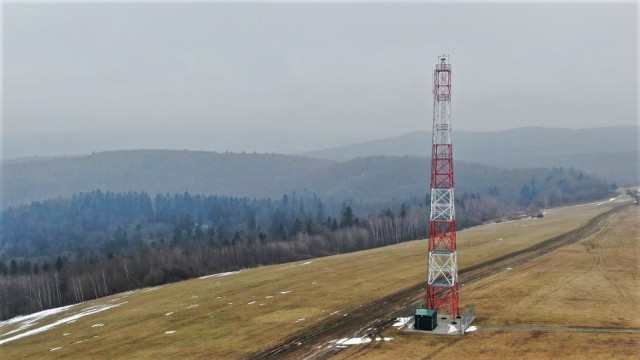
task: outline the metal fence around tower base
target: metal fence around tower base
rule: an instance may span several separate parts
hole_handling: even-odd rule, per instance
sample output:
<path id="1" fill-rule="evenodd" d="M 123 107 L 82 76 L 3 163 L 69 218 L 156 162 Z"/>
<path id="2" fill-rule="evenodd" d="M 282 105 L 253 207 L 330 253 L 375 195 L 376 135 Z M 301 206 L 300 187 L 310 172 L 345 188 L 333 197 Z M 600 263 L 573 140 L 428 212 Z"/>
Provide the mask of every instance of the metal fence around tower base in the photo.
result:
<path id="1" fill-rule="evenodd" d="M 476 314 L 475 309 L 475 305 L 470 305 L 465 308 L 465 309 L 463 313 L 462 318 L 460 329 L 462 335 L 464 335 L 465 331 L 475 318 Z"/>

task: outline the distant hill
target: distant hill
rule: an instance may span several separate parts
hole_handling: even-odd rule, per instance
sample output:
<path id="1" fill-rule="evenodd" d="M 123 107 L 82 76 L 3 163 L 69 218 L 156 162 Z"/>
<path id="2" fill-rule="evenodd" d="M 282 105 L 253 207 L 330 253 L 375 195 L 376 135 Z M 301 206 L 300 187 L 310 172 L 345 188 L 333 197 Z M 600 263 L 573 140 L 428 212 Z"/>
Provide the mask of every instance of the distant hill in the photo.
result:
<path id="1" fill-rule="evenodd" d="M 151 194 L 188 192 L 213 195 L 279 198 L 286 193 L 312 194 L 338 200 L 353 199 L 365 202 L 385 202 L 413 197 L 421 199 L 427 194 L 429 185 L 429 160 L 425 157 L 400 157 L 378 156 L 362 158 L 341 162 L 290 155 L 222 153 L 172 150 L 131 150 L 98 153 L 84 156 L 36 159 L 23 162 L 15 161 L 2 164 L 3 184 L 2 207 L 61 196 L 66 197 L 77 192 L 87 192 L 97 189 L 116 192 L 143 191 Z M 522 186 L 531 182 L 534 178 L 540 181 L 550 177 L 552 169 L 502 169 L 458 160 L 455 165 L 457 193 L 485 193 L 496 186 L 502 196 L 517 199 Z"/>
<path id="2" fill-rule="evenodd" d="M 531 127 L 503 131 L 483 132 L 454 131 L 454 154 L 456 159 L 507 168 L 550 167 L 558 166 L 579 168 L 589 173 L 594 173 L 620 184 L 636 184 L 640 181 L 639 164 L 640 144 L 638 140 L 639 127 L 628 126 L 581 129 L 562 129 Z M 407 156 L 430 156 L 431 132 L 421 131 L 390 138 L 304 153 L 310 157 L 342 161 L 373 155 Z"/>

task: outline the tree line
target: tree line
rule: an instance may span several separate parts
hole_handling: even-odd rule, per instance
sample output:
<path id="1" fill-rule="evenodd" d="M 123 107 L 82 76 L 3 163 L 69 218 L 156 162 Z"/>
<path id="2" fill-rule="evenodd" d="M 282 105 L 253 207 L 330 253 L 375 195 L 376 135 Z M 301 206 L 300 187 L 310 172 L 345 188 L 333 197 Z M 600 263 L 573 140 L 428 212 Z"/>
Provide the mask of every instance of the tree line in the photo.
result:
<path id="1" fill-rule="evenodd" d="M 422 199 L 410 198 L 400 203 L 385 203 L 339 202 L 314 196 L 286 195 L 277 200 L 195 195 L 189 193 L 149 195 L 143 192 L 114 193 L 97 190 L 87 193 L 78 193 L 69 198 L 59 198 L 6 209 L 0 215 L 0 319 L 100 297 L 141 287 L 158 285 L 213 273 L 325 256 L 394 244 L 427 236 L 430 198 L 427 193 Z M 592 179 L 575 170 L 556 170 L 540 181 L 534 178 L 522 185 L 519 199 L 504 199 L 500 187 L 490 187 L 483 193 L 464 193 L 456 195 L 456 216 L 459 229 L 507 216 L 514 212 L 601 198 L 610 194 L 612 188 L 604 183 L 595 187 Z"/>

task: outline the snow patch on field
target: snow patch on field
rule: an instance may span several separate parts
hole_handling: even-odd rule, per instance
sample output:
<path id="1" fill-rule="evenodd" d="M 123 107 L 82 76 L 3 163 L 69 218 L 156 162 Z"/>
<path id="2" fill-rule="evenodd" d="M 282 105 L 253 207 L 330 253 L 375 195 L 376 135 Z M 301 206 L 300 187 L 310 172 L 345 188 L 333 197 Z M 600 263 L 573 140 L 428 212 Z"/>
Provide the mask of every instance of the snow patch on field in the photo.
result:
<path id="1" fill-rule="evenodd" d="M 176 333 L 176 331 L 166 331 L 165 334 L 172 334 Z"/>
<path id="2" fill-rule="evenodd" d="M 0 345 L 5 343 L 36 334 L 52 329 L 59 325 L 74 322 L 78 319 L 83 317 L 101 312 L 121 305 L 127 303 L 126 301 L 118 304 L 100 305 L 92 306 L 84 309 L 78 313 L 58 320 L 50 324 L 39 327 L 16 335 L 5 339 L 0 339 Z M 57 312 L 64 311 L 60 308 L 47 310 L 45 312 L 50 312 L 54 310 L 58 310 Z M 33 320 L 34 315 L 41 313 L 33 314 L 26 316 Z M 62 308 L 68 308 L 75 305 L 73 305 Z M 20 328 L 25 329 L 22 324 Z M 14 319 L 6 320 L 8 321 L 15 320 Z M 44 318 L 42 316 L 38 319 Z M 49 314 L 56 313 L 56 312 L 53 312 Z"/>
<path id="3" fill-rule="evenodd" d="M 208 275 L 197 278 L 200 279 L 204 279 L 214 277 L 219 277 L 226 276 L 234 274 L 241 272 L 242 271 L 235 271 L 231 272 L 225 272 Z"/>
<path id="4" fill-rule="evenodd" d="M 396 322 L 391 326 L 395 327 L 401 327 L 406 325 L 411 319 L 411 317 L 398 317 L 397 319 L 396 317 Z"/>
<path id="5" fill-rule="evenodd" d="M 308 261 L 306 262 L 299 265 L 307 265 L 313 263 L 313 261 Z"/>
<path id="6" fill-rule="evenodd" d="M 477 326 L 469 326 L 466 330 L 465 328 L 465 332 L 472 332 L 477 330 L 478 329 Z"/>
<path id="7" fill-rule="evenodd" d="M 142 293 L 147 292 L 154 291 L 159 289 L 163 286 L 157 286 L 155 287 L 147 288 L 141 291 Z"/>
<path id="8" fill-rule="evenodd" d="M 175 312 L 168 312 L 170 313 L 166 313 L 165 316 L 168 316 L 173 314 Z"/>
<path id="9" fill-rule="evenodd" d="M 63 312 L 78 304 L 73 304 L 75 305 L 70 305 L 46 310 L 31 314 L 22 316 L 15 317 L 4 321 L 0 322 L 0 329 L 4 326 L 19 323 L 21 323 L 19 327 L 6 333 L 0 335 L 0 337 L 9 335 L 13 333 L 19 332 L 27 329 L 37 324 L 41 320 L 48 316 Z"/>
<path id="10" fill-rule="evenodd" d="M 335 346 L 339 348 L 344 348 L 351 345 L 355 345 L 366 344 L 372 342 L 372 338 L 368 337 L 363 337 L 361 338 L 344 338 L 337 340 L 330 341 L 328 346 L 331 347 Z M 386 342 L 391 340 L 394 338 L 388 338 L 376 338 L 375 341 L 382 341 Z"/>
<path id="11" fill-rule="evenodd" d="M 280 294 L 287 294 L 293 292 L 290 290 L 286 290 L 288 291 L 281 291 Z"/>
<path id="12" fill-rule="evenodd" d="M 99 324 L 95 324 L 90 327 L 94 328 L 98 327 L 102 327 L 105 325 L 102 323 L 97 323 Z"/>

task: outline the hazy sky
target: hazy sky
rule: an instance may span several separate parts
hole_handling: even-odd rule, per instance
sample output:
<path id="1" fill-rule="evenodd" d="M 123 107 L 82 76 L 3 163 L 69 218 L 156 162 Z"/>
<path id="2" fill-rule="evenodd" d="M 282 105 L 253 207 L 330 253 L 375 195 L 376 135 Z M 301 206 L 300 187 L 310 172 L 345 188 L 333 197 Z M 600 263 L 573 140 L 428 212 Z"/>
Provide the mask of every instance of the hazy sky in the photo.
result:
<path id="1" fill-rule="evenodd" d="M 303 150 L 391 136 L 430 128 L 432 119 L 431 72 L 439 54 L 449 53 L 453 70 L 453 127 L 458 130 L 497 130 L 528 126 L 565 127 L 574 128 L 638 124 L 638 5 L 634 3 L 539 3 L 535 4 L 479 3 L 227 3 L 21 3 L 4 2 L 2 18 L 3 108 L 2 128 L 4 143 L 35 134 L 72 136 L 100 132 L 116 137 L 121 133 L 124 145 L 113 139 L 114 146 L 139 147 L 189 148 L 189 137 L 211 138 L 210 150 L 270 151 L 280 149 L 274 141 Z M 181 139 L 171 140 L 171 132 Z"/>

